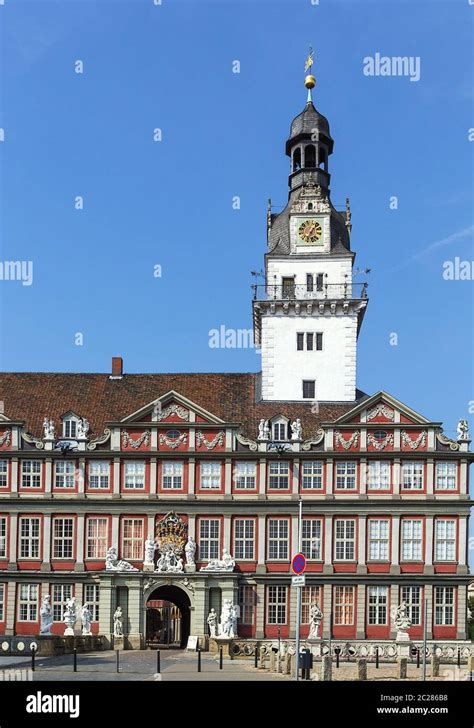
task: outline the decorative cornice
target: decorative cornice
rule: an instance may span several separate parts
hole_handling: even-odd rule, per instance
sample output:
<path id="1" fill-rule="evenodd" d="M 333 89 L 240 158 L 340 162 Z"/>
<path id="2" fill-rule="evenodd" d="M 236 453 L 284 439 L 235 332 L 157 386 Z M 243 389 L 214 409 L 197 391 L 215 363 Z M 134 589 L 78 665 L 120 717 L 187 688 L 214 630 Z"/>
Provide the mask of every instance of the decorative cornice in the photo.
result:
<path id="1" fill-rule="evenodd" d="M 37 449 L 44 449 L 44 443 L 42 440 L 38 439 L 27 433 L 23 432 L 21 434 L 22 439 L 26 442 L 30 444 L 34 444 Z"/>
<path id="2" fill-rule="evenodd" d="M 454 451 L 458 451 L 460 449 L 459 447 L 459 443 L 445 436 L 442 432 L 438 432 L 436 435 L 437 439 L 440 443 L 444 445 L 449 446 L 450 450 Z"/>
<path id="3" fill-rule="evenodd" d="M 87 450 L 91 451 L 95 450 L 97 446 L 106 443 L 110 439 L 111 435 L 111 431 L 109 428 L 105 428 L 102 435 L 90 441 L 87 445 Z"/>
<path id="4" fill-rule="evenodd" d="M 324 430 L 320 427 L 319 427 L 314 437 L 308 439 L 303 442 L 300 449 L 307 451 L 311 450 L 311 447 L 318 445 L 323 441 L 325 434 Z"/>
<path id="5" fill-rule="evenodd" d="M 256 441 L 246 437 L 239 433 L 237 433 L 236 438 L 237 441 L 241 444 L 248 447 L 250 451 L 254 452 L 258 450 L 258 445 Z"/>

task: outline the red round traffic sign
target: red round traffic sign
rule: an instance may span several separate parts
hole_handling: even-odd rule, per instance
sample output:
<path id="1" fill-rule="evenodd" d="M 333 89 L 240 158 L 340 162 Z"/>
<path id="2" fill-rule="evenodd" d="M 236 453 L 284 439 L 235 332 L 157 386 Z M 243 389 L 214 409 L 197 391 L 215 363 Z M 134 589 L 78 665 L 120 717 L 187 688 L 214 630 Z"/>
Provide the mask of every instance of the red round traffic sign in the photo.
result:
<path id="1" fill-rule="evenodd" d="M 306 567 L 306 558 L 302 553 L 298 553 L 293 557 L 291 565 L 292 569 L 295 574 L 301 574 L 305 571 Z"/>

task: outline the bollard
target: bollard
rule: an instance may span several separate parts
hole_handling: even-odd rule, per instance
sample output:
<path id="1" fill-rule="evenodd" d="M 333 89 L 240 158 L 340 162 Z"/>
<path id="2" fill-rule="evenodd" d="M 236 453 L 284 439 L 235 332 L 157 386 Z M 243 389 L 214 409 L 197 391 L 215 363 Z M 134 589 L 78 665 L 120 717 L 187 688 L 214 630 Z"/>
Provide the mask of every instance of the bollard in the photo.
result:
<path id="1" fill-rule="evenodd" d="M 288 675 L 292 674 L 291 669 L 291 660 L 292 656 L 288 653 L 286 653 L 284 659 L 284 672 L 287 676 Z"/>
<path id="2" fill-rule="evenodd" d="M 255 647 L 254 656 L 254 667 L 257 668 L 258 668 L 258 648 L 256 643 Z"/>
<path id="3" fill-rule="evenodd" d="M 77 650 L 75 647 L 73 650 L 73 671 L 76 672 L 77 672 Z"/>
<path id="4" fill-rule="evenodd" d="M 340 665 L 340 657 L 341 649 L 336 647 L 334 651 L 336 655 L 336 668 L 338 669 Z"/>
<path id="5" fill-rule="evenodd" d="M 420 648 L 417 648 L 417 663 L 416 665 L 418 670 L 420 667 Z"/>
<path id="6" fill-rule="evenodd" d="M 223 668 L 223 648 L 221 645 L 219 653 L 219 669 L 222 670 Z"/>
<path id="7" fill-rule="evenodd" d="M 276 653 L 272 650 L 270 653 L 270 671 L 273 672 L 275 671 L 275 666 L 276 662 L 275 655 Z"/>
<path id="8" fill-rule="evenodd" d="M 399 663 L 399 679 L 407 679 L 408 662 L 407 658 L 400 658 Z"/>
<path id="9" fill-rule="evenodd" d="M 116 672 L 119 673 L 120 671 L 120 659 L 119 654 L 120 656 L 120 652 L 117 648 L 116 653 Z"/>
<path id="10" fill-rule="evenodd" d="M 198 672 L 201 672 L 201 650 L 199 647 L 197 651 L 198 655 Z"/>
<path id="11" fill-rule="evenodd" d="M 379 669 L 379 648 L 377 645 L 375 648 L 375 665 L 376 669 Z"/>
<path id="12" fill-rule="evenodd" d="M 431 659 L 431 677 L 439 677 L 439 673 L 440 661 L 439 657 L 436 655 L 434 649 L 433 652 Z"/>
<path id="13" fill-rule="evenodd" d="M 266 651 L 264 646 L 261 646 L 259 652 L 259 658 L 260 660 L 259 669 L 265 669 L 266 655 Z"/>
<path id="14" fill-rule="evenodd" d="M 325 655 L 322 657 L 321 680 L 324 681 L 332 681 L 332 660 L 330 655 Z"/>
<path id="15" fill-rule="evenodd" d="M 467 661 L 467 668 L 469 676 L 469 681 L 472 681 L 474 677 L 474 655 L 469 655 Z"/>
<path id="16" fill-rule="evenodd" d="M 358 673 L 358 679 L 362 681 L 366 681 L 367 679 L 367 660 L 365 659 L 359 659 L 358 661 L 357 659 Z"/>
<path id="17" fill-rule="evenodd" d="M 160 651 L 161 650 L 157 649 L 157 665 L 156 670 L 157 674 L 160 674 L 161 670 L 161 664 Z"/>
<path id="18" fill-rule="evenodd" d="M 457 665 L 459 669 L 461 666 L 461 652 L 459 647 L 458 646 L 457 655 Z"/>
<path id="19" fill-rule="evenodd" d="M 35 658 L 36 648 L 34 647 L 32 647 L 32 653 L 31 658 L 32 656 L 31 669 L 33 673 L 35 670 Z"/>

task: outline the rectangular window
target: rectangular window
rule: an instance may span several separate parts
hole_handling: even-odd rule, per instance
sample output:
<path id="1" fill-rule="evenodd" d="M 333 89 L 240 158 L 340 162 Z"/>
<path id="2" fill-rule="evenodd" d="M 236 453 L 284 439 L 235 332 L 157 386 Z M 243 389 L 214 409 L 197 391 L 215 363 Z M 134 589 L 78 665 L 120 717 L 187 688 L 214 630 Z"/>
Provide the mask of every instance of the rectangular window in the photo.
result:
<path id="1" fill-rule="evenodd" d="M 108 546 L 108 518 L 87 518 L 87 543 L 86 550 L 87 558 L 96 559 L 105 559 Z"/>
<path id="2" fill-rule="evenodd" d="M 77 421 L 74 419 L 69 419 L 64 421 L 63 426 L 64 438 L 75 438 L 77 431 Z"/>
<path id="3" fill-rule="evenodd" d="M 335 559 L 339 561 L 351 561 L 355 560 L 355 540 L 356 524 L 355 520 L 343 519 L 336 519 L 335 524 Z"/>
<path id="4" fill-rule="evenodd" d="M 184 466 L 183 462 L 175 461 L 171 461 L 162 463 L 162 489 L 171 489 L 180 490 L 183 486 L 183 478 Z"/>
<path id="5" fill-rule="evenodd" d="M 423 462 L 410 461 L 403 463 L 403 477 L 402 482 L 404 490 L 423 490 Z"/>
<path id="6" fill-rule="evenodd" d="M 276 441 L 282 441 L 287 439 L 287 425 L 283 423 L 275 423 L 273 426 L 273 439 Z"/>
<path id="7" fill-rule="evenodd" d="M 440 626 L 454 626 L 454 587 L 435 587 L 435 625 Z"/>
<path id="8" fill-rule="evenodd" d="M 310 610 L 313 605 L 317 605 L 322 610 L 323 605 L 322 602 L 322 587 L 317 586 L 315 587 L 302 587 L 301 621 L 302 624 L 310 624 Z"/>
<path id="9" fill-rule="evenodd" d="M 304 350 L 304 333 L 297 333 L 297 350 L 300 351 Z"/>
<path id="10" fill-rule="evenodd" d="M 356 461 L 341 461 L 336 463 L 336 490 L 356 490 Z"/>
<path id="11" fill-rule="evenodd" d="M 368 466 L 368 480 L 367 485 L 370 490 L 390 490 L 390 463 L 386 461 L 369 461 Z"/>
<path id="12" fill-rule="evenodd" d="M 255 558 L 254 549 L 255 525 L 254 519 L 236 519 L 234 522 L 234 558 L 241 560 L 252 560 Z"/>
<path id="13" fill-rule="evenodd" d="M 354 624 L 354 613 L 355 587 L 351 586 L 339 586 L 334 588 L 334 624 L 338 626 L 346 626 Z"/>
<path id="14" fill-rule="evenodd" d="M 54 484 L 56 488 L 74 488 L 75 484 L 75 461 L 57 461 L 55 464 L 55 482 Z"/>
<path id="15" fill-rule="evenodd" d="M 314 281 L 313 274 L 307 274 L 306 277 L 306 284 L 307 290 L 308 292 L 312 292 L 314 287 Z"/>
<path id="16" fill-rule="evenodd" d="M 413 626 L 421 626 L 422 622 L 421 617 L 421 587 L 415 586 L 410 586 L 408 587 L 402 587 L 401 592 L 401 601 L 407 603 L 408 613 Z"/>
<path id="17" fill-rule="evenodd" d="M 323 461 L 303 461 L 302 468 L 302 489 L 323 489 Z"/>
<path id="18" fill-rule="evenodd" d="M 457 486 L 457 462 L 436 462 L 436 489 L 441 490 L 455 490 Z"/>
<path id="19" fill-rule="evenodd" d="M 307 559 L 312 560 L 321 560 L 322 525 L 322 521 L 320 519 L 312 518 L 307 518 L 302 520 L 302 552 Z"/>
<path id="20" fill-rule="evenodd" d="M 316 290 L 319 292 L 323 291 L 324 278 L 324 274 L 317 274 L 316 279 Z"/>
<path id="21" fill-rule="evenodd" d="M 36 517 L 21 517 L 19 526 L 20 540 L 20 558 L 39 558 L 40 554 L 40 518 Z"/>
<path id="22" fill-rule="evenodd" d="M 281 625 L 286 624 L 287 604 L 287 587 L 281 586 L 269 586 L 267 589 L 267 624 L 272 625 Z"/>
<path id="23" fill-rule="evenodd" d="M 145 463 L 137 461 L 125 462 L 125 489 L 145 489 Z"/>
<path id="24" fill-rule="evenodd" d="M 387 520 L 369 519 L 368 523 L 369 549 L 369 560 L 378 561 L 389 561 L 389 521 Z"/>
<path id="25" fill-rule="evenodd" d="M 268 524 L 268 560 L 287 560 L 289 557 L 289 523 L 288 519 L 269 519 Z"/>
<path id="26" fill-rule="evenodd" d="M 315 380 L 303 380 L 302 384 L 303 394 L 304 399 L 315 399 Z"/>
<path id="27" fill-rule="evenodd" d="M 21 483 L 23 488 L 41 488 L 41 461 L 37 460 L 23 460 L 21 464 Z"/>
<path id="28" fill-rule="evenodd" d="M 92 622 L 99 622 L 99 585 L 93 584 L 85 584 L 85 603 L 88 604 L 90 610 L 92 614 Z"/>
<path id="29" fill-rule="evenodd" d="M 201 488 L 215 490 L 221 488 L 221 482 L 222 470 L 221 463 L 217 462 L 201 462 Z"/>
<path id="30" fill-rule="evenodd" d="M 255 489 L 256 485 L 256 477 L 257 467 L 255 462 L 237 462 L 235 466 L 234 475 L 236 490 L 247 490 Z"/>
<path id="31" fill-rule="evenodd" d="M 0 558 L 7 558 L 7 518 L 3 515 L 0 519 Z"/>
<path id="32" fill-rule="evenodd" d="M 38 615 L 38 604 L 39 584 L 20 584 L 19 591 L 19 599 L 18 620 L 24 622 L 29 621 L 33 622 L 37 621 Z"/>
<path id="33" fill-rule="evenodd" d="M 240 624 L 245 625 L 253 625 L 255 620 L 255 606 L 256 604 L 255 593 L 253 586 L 243 585 L 239 587 L 238 599 L 238 603 L 240 607 Z"/>
<path id="34" fill-rule="evenodd" d="M 307 350 L 313 350 L 314 336 L 315 335 L 311 332 L 309 332 L 306 334 L 306 338 Z"/>
<path id="35" fill-rule="evenodd" d="M 6 460 L 0 460 L 0 488 L 4 488 L 8 487 L 8 461 Z"/>
<path id="36" fill-rule="evenodd" d="M 289 462 L 285 461 L 271 461 L 269 468 L 269 489 L 289 489 L 289 481 L 290 469 Z"/>
<path id="37" fill-rule="evenodd" d="M 215 559 L 220 557 L 220 521 L 217 519 L 200 519 L 199 524 L 199 559 L 202 561 L 208 561 L 211 559 Z"/>
<path id="38" fill-rule="evenodd" d="M 109 483 L 110 463 L 106 461 L 91 461 L 89 465 L 89 489 L 109 489 Z"/>
<path id="39" fill-rule="evenodd" d="M 144 537 L 143 518 L 124 518 L 122 522 L 122 556 L 124 559 L 139 560 L 143 560 Z"/>
<path id="40" fill-rule="evenodd" d="M 403 561 L 422 561 L 422 543 L 423 525 L 422 520 L 412 520 L 404 519 L 402 522 L 401 552 Z"/>
<path id="41" fill-rule="evenodd" d="M 372 586 L 368 588 L 368 625 L 386 625 L 388 616 L 388 587 L 384 586 Z"/>
<path id="42" fill-rule="evenodd" d="M 435 520 L 435 561 L 456 561 L 456 520 L 440 519 Z"/>
<path id="43" fill-rule="evenodd" d="M 74 518 L 53 518 L 53 558 L 68 559 L 73 558 L 73 542 L 74 522 Z"/>
<path id="44" fill-rule="evenodd" d="M 0 622 L 3 622 L 5 619 L 5 585 L 4 583 L 0 583 Z"/>
<path id="45" fill-rule="evenodd" d="M 323 333 L 319 332 L 317 333 L 316 334 L 316 347 L 315 347 L 317 351 L 321 351 L 323 348 Z"/>
<path id="46" fill-rule="evenodd" d="M 70 600 L 72 596 L 72 584 L 55 584 L 52 588 L 52 597 L 51 601 L 53 617 L 53 622 L 62 622 L 65 608 L 66 602 Z"/>

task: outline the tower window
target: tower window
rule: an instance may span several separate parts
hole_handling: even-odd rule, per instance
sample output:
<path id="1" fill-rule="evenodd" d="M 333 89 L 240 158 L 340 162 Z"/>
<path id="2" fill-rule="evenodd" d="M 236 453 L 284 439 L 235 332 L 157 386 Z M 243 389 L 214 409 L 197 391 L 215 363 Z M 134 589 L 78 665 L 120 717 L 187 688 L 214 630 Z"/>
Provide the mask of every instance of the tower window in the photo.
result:
<path id="1" fill-rule="evenodd" d="M 304 333 L 297 333 L 297 350 L 300 351 L 304 349 Z"/>
<path id="2" fill-rule="evenodd" d="M 314 145 L 309 145 L 305 147 L 305 168 L 314 168 L 316 165 L 316 156 L 315 149 Z"/>
<path id="3" fill-rule="evenodd" d="M 323 291 L 324 274 L 317 274 L 316 279 L 316 290 L 320 292 L 321 291 Z"/>
<path id="4" fill-rule="evenodd" d="M 313 350 L 313 333 L 308 333 L 306 334 L 307 344 L 307 350 Z"/>
<path id="5" fill-rule="evenodd" d="M 320 147 L 319 152 L 319 165 L 317 165 L 321 168 L 322 166 L 327 172 L 327 157 L 325 149 Z"/>
<path id="6" fill-rule="evenodd" d="M 317 351 L 321 351 L 323 348 L 323 333 L 316 333 L 316 349 Z"/>
<path id="7" fill-rule="evenodd" d="M 307 290 L 308 292 L 312 292 L 313 291 L 314 283 L 313 275 L 311 274 L 307 274 L 306 279 Z"/>
<path id="8" fill-rule="evenodd" d="M 303 380 L 303 398 L 306 399 L 314 399 L 315 397 L 315 380 Z"/>
<path id="9" fill-rule="evenodd" d="M 302 149 L 298 148 L 294 151 L 293 156 L 293 172 L 295 172 L 301 169 L 301 150 Z"/>

